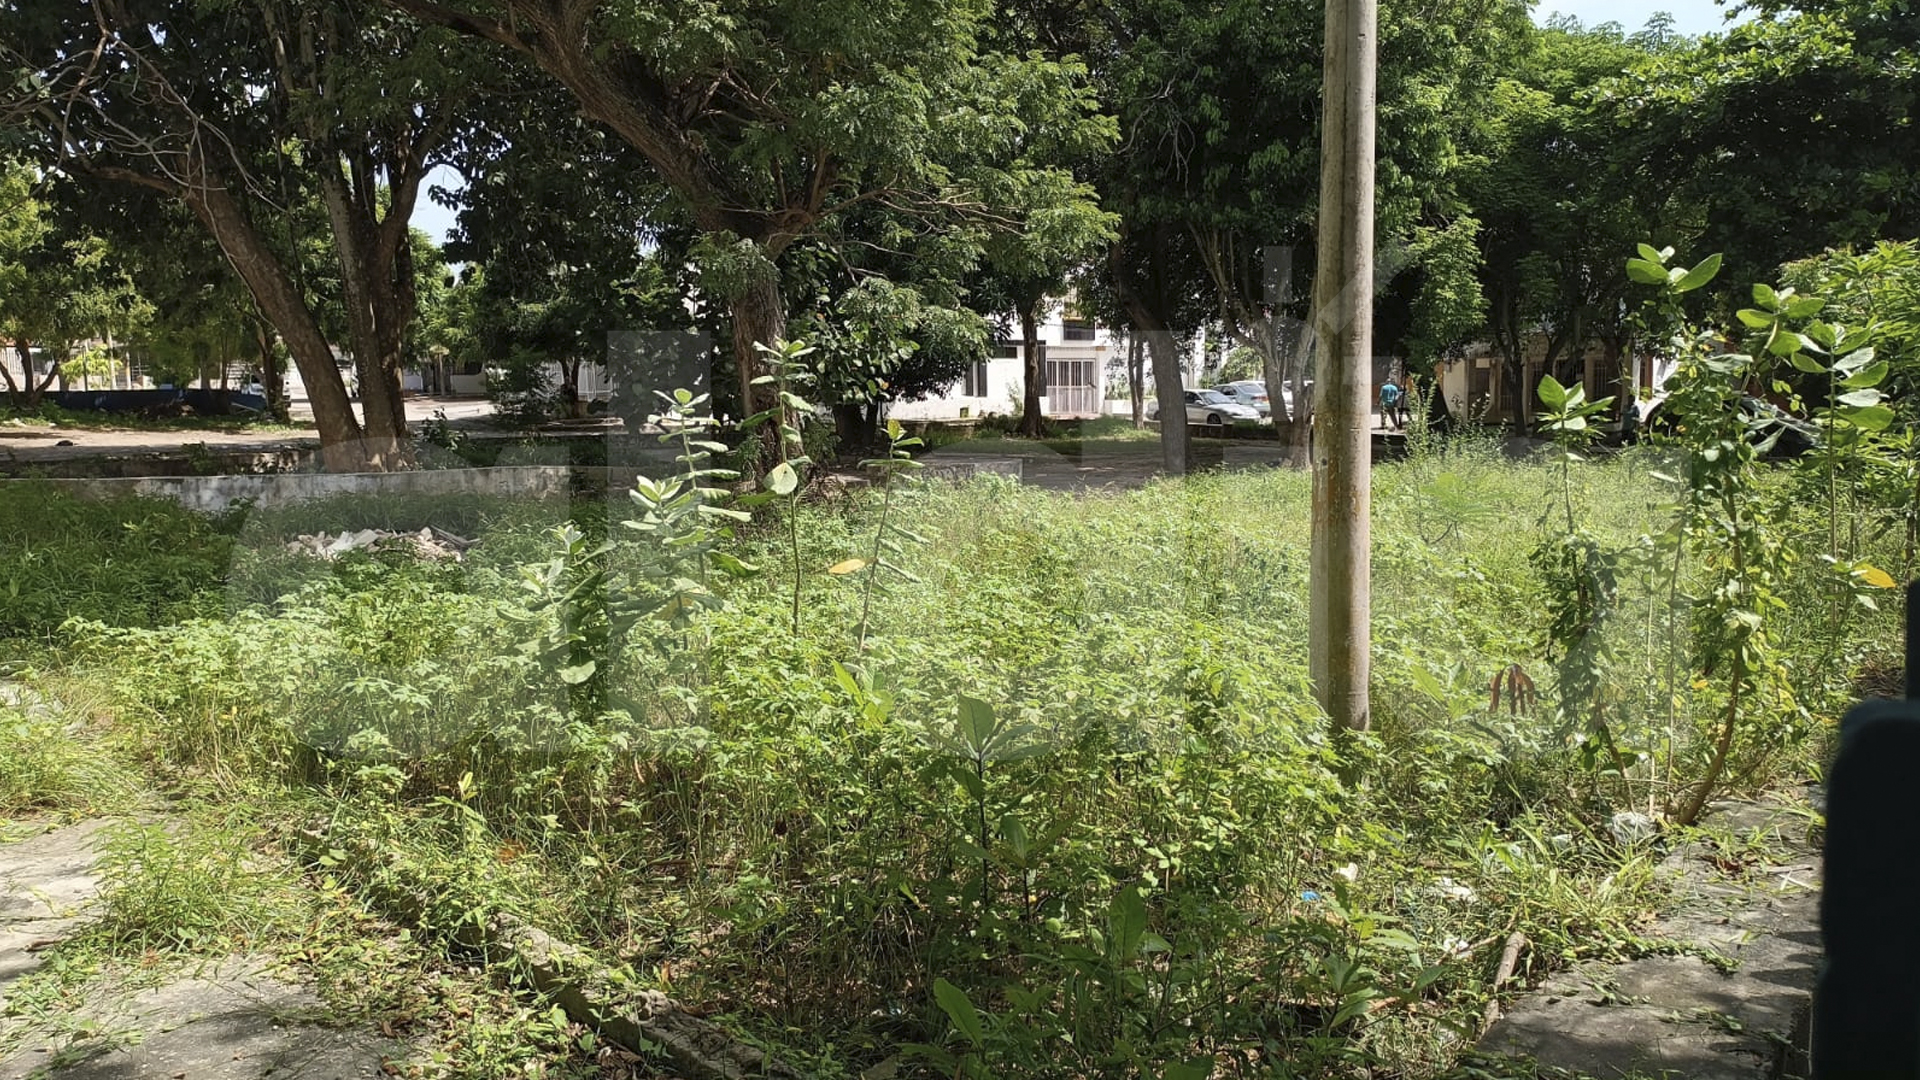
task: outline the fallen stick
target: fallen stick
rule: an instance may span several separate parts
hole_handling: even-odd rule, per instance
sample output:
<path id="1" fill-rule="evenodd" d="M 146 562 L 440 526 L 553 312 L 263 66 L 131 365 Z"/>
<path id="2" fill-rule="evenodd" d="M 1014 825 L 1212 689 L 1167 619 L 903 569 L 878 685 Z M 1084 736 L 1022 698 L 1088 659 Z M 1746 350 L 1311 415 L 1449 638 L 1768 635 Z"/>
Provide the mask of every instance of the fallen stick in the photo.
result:
<path id="1" fill-rule="evenodd" d="M 597 1032 L 608 1041 L 641 1056 L 665 1055 L 686 1080 L 803 1080 L 802 1074 L 765 1052 L 740 1041 L 721 1025 L 697 1016 L 661 992 L 633 986 L 587 950 L 560 941 L 511 914 L 500 911 L 480 922 L 465 922 L 450 934 L 456 945 L 494 960 L 509 960 L 520 968 L 535 988 L 559 1004 L 571 1020 Z M 424 898 L 406 890 L 376 889 L 375 902 L 408 922 L 419 923 L 425 907 Z M 294 841 L 312 863 L 332 849 L 325 824 L 295 832 Z M 356 844 L 362 857 L 378 860 L 380 851 Z"/>
<path id="2" fill-rule="evenodd" d="M 1523 933 L 1515 930 L 1507 939 L 1490 991 L 1490 998 L 1483 1015 L 1483 1031 L 1489 1028 L 1501 1018 L 1499 992 L 1501 985 L 1511 977 L 1516 966 L 1520 952 L 1527 943 L 1527 939 Z"/>

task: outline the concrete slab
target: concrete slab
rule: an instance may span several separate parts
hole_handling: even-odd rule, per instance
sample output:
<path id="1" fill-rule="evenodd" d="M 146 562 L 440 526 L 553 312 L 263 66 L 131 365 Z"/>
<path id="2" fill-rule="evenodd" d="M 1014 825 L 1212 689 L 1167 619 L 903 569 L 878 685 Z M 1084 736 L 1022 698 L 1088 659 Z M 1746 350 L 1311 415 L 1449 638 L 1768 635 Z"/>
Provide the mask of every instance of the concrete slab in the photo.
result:
<path id="1" fill-rule="evenodd" d="M 35 1040 L 0 1065 L 0 1079 L 123 1080 L 142 1076 L 183 1080 L 341 1080 L 380 1076 L 383 1063 L 404 1053 L 403 1045 L 362 1032 L 322 1026 L 327 1010 L 311 992 L 272 978 L 258 959 L 232 957 L 209 966 L 196 975 L 128 995 L 104 992 L 67 1016 L 56 1031 Z"/>
<path id="2" fill-rule="evenodd" d="M 1800 1068 L 1813 986 L 1820 957 L 1818 929 L 1819 857 L 1803 816 L 1778 803 L 1718 803 L 1707 823 L 1745 839 L 1764 832 L 1788 856 L 1776 864 L 1747 868 L 1737 877 L 1723 873 L 1711 844 L 1694 842 L 1676 847 L 1661 864 L 1676 894 L 1676 904 L 1647 935 L 1688 950 L 1686 954 L 1650 956 L 1618 964 L 1591 963 L 1558 975 L 1514 1005 L 1480 1040 L 1481 1051 L 1534 1057 L 1541 1064 L 1608 1079 L 1634 1073 L 1704 1080 L 1779 1080 Z M 1730 973 L 1693 953 L 1709 951 L 1727 959 Z"/>
<path id="3" fill-rule="evenodd" d="M 96 836 L 114 823 L 114 819 L 96 819 L 42 833 L 13 843 L 0 844 L 0 929 L 17 923 L 70 918 L 79 913 L 98 891 L 99 882 L 94 870 Z"/>

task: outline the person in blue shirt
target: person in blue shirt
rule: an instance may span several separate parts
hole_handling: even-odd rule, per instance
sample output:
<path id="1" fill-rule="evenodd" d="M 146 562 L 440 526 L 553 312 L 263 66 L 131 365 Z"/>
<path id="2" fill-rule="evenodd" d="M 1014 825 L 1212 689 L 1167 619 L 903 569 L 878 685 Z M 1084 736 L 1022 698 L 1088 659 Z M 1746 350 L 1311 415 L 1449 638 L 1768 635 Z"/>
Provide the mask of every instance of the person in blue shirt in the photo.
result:
<path id="1" fill-rule="evenodd" d="M 1398 429 L 1401 425 L 1401 404 L 1404 394 L 1399 386 L 1390 375 L 1386 382 L 1380 387 L 1379 394 L 1383 427 Z"/>

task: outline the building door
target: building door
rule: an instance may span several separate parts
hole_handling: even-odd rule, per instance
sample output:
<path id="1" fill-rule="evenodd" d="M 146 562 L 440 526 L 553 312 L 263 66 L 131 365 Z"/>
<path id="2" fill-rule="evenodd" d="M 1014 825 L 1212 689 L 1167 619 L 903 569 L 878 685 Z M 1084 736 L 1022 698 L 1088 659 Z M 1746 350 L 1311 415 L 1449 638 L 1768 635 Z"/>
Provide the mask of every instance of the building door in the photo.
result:
<path id="1" fill-rule="evenodd" d="M 1063 417 L 1093 417 L 1099 415 L 1102 397 L 1096 361 L 1079 359 L 1063 360 L 1047 359 L 1045 366 L 1045 392 L 1048 398 L 1047 415 Z"/>

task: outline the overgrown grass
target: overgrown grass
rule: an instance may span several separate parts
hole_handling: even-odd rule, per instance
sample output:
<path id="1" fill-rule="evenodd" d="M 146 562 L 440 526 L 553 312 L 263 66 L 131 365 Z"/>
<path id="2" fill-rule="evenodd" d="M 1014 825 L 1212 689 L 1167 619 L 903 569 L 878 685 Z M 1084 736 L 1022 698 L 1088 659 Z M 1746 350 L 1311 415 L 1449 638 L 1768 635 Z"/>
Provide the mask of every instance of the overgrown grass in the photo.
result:
<path id="1" fill-rule="evenodd" d="M 311 434 L 314 429 L 311 423 L 284 424 L 267 414 L 239 412 L 223 416 L 149 417 L 137 413 L 66 409 L 50 403 L 44 403 L 35 409 L 15 409 L 0 403 L 0 423 L 18 426 L 43 426 L 62 429 L 99 430 L 249 432 L 299 434 Z"/>
<path id="2" fill-rule="evenodd" d="M 127 626 L 163 625 L 191 615 L 216 612 L 207 602 L 219 595 L 232 544 L 219 523 L 166 500 L 139 498 L 94 502 L 67 496 L 49 483 L 10 481 L 0 505 L 0 638 L 46 639 L 69 616 Z"/>
<path id="3" fill-rule="evenodd" d="M 22 688 L 16 686 L 0 688 L 0 719 L 0 820 L 37 812 L 84 814 L 112 810 L 126 804 L 132 789 L 120 767 L 101 752 L 100 739 L 80 731 L 70 712 L 51 708 L 29 690 L 18 705 L 11 703 Z"/>
<path id="4" fill-rule="evenodd" d="M 1579 956 L 1630 954 L 1660 893 L 1649 850 L 1613 840 L 1608 815 L 1659 804 L 1711 712 L 1710 688 L 1685 677 L 1689 629 L 1657 573 L 1622 573 L 1605 624 L 1607 718 L 1626 770 L 1581 755 L 1582 716 L 1561 703 L 1545 634 L 1552 595 L 1535 553 L 1562 528 L 1557 464 L 1504 459 L 1490 444 L 1454 440 L 1376 473 L 1374 732 L 1335 740 L 1307 691 L 1308 478 L 1285 469 L 1164 481 L 1127 494 L 1071 498 L 995 481 L 898 489 L 889 513 L 915 537 L 890 557 L 908 573 L 869 580 L 877 502 L 800 507 L 801 630 L 791 629 L 790 532 L 773 507 L 730 548 L 766 572 L 699 592 L 658 573 L 659 548 L 590 514 L 589 529 L 614 537 L 612 596 L 543 597 L 517 580 L 518 564 L 554 556 L 537 513 L 475 518 L 483 549 L 458 569 L 387 557 L 276 571 L 247 586 L 258 607 L 163 629 L 81 628 L 71 659 L 111 680 L 139 745 L 160 775 L 287 803 L 326 820 L 327 872 L 371 897 L 395 897 L 424 929 L 445 936 L 489 906 L 514 909 L 625 962 L 650 981 L 853 1074 L 916 1043 L 912 1067 L 951 1072 L 968 1060 L 1017 1076 L 1153 1075 L 1203 1056 L 1226 1074 L 1334 1074 L 1425 1075 L 1445 1065 L 1483 1005 L 1501 941 L 1516 929 L 1535 942 L 1524 969 L 1535 976 Z M 1741 750 L 1740 786 L 1810 769 L 1855 673 L 1892 656 L 1896 610 L 1851 615 L 1833 668 L 1800 672 L 1802 715 L 1753 733 Z M 1628 455 L 1569 474 L 1595 542 L 1626 551 L 1669 527 L 1674 495 L 1656 456 Z M 564 617 L 587 627 L 606 600 L 674 598 L 607 649 L 605 711 L 589 712 L 531 644 Z M 1514 664 L 1537 683 L 1539 702 L 1490 711 L 1487 681 Z M 1827 642 L 1832 624 L 1789 615 L 1782 641 Z M 979 1022 L 957 1032 L 936 978 L 965 995 Z M 857 630 L 871 590 L 873 613 L 865 650 Z"/>

